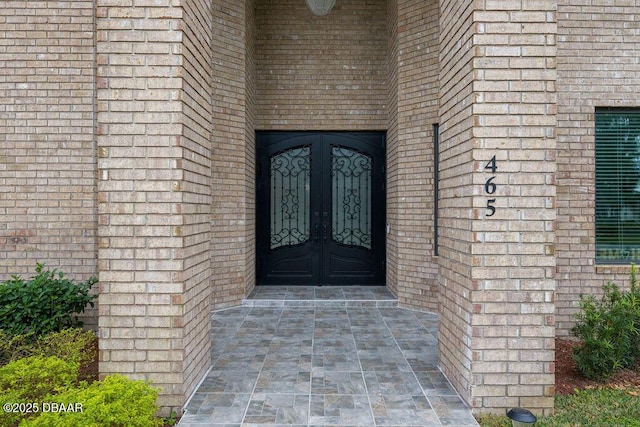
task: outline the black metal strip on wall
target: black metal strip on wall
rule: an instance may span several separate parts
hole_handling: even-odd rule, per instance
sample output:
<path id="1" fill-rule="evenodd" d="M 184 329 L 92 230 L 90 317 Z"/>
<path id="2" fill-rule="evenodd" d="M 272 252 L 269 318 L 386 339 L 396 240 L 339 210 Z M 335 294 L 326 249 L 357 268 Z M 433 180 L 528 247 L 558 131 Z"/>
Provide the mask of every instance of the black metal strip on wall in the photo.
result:
<path id="1" fill-rule="evenodd" d="M 438 256 L 438 211 L 439 189 L 439 124 L 433 124 L 433 196 L 433 208 L 434 246 L 433 252 L 434 256 Z"/>

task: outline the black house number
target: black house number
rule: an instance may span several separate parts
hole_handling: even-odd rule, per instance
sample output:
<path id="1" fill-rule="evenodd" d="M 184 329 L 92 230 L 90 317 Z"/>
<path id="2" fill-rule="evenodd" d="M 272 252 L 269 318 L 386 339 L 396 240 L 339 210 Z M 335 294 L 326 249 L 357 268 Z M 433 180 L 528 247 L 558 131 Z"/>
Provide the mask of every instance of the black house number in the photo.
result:
<path id="1" fill-rule="evenodd" d="M 494 181 L 497 176 L 493 175 L 486 180 L 484 186 L 484 192 L 489 195 L 494 195 L 498 187 Z M 488 198 L 486 206 L 487 212 L 486 216 L 490 217 L 494 215 L 496 211 L 495 202 L 496 204 L 496 198 Z M 496 156 L 494 155 L 486 165 L 484 170 L 490 170 L 494 175 L 497 169 Z"/>

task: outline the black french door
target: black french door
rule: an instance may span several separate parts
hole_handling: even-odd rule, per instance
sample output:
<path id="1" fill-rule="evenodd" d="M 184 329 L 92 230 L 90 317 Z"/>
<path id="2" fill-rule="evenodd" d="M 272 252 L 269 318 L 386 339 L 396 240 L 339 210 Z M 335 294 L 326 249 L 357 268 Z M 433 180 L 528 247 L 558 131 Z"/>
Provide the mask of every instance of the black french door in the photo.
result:
<path id="1" fill-rule="evenodd" d="M 385 273 L 385 223 L 384 152 L 385 134 L 378 132 L 256 132 L 257 155 L 256 216 L 257 284 L 318 285 L 383 285 Z"/>

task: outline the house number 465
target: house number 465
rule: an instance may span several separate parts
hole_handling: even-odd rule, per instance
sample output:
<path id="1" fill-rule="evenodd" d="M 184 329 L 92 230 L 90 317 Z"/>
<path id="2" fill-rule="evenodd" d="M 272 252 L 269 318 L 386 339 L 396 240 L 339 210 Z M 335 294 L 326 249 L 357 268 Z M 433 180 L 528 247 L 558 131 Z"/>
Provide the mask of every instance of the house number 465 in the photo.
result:
<path id="1" fill-rule="evenodd" d="M 497 186 L 494 180 L 497 176 L 493 175 L 486 180 L 484 186 L 484 192 L 489 195 L 493 195 L 497 190 Z M 488 198 L 486 206 L 487 212 L 486 216 L 490 217 L 494 215 L 496 211 L 495 202 L 496 204 L 496 198 Z M 489 162 L 485 165 L 485 170 L 490 170 L 494 175 L 497 169 L 496 156 L 494 155 Z"/>

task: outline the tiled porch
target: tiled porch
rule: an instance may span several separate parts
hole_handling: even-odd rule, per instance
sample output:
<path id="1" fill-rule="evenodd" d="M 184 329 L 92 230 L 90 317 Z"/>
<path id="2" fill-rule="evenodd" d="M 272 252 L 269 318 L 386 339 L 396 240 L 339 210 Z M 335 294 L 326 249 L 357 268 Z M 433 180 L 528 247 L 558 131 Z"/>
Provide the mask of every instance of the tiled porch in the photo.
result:
<path id="1" fill-rule="evenodd" d="M 385 287 L 258 287 L 242 306 L 215 312 L 212 317 L 212 368 L 188 403 L 179 426 L 423 426 L 478 426 L 470 411 L 437 367 L 437 317 L 432 314 L 398 308 L 394 296 Z"/>

